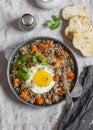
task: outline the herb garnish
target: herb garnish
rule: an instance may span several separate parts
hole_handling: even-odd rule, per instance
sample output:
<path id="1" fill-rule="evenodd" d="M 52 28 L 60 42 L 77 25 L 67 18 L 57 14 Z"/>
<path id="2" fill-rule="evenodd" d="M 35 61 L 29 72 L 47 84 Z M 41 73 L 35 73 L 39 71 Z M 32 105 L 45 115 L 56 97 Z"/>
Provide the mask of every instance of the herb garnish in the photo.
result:
<path id="1" fill-rule="evenodd" d="M 21 78 L 26 81 L 27 80 L 31 77 L 30 76 L 28 72 L 28 67 L 24 66 L 23 68 L 22 66 L 22 70 L 17 70 L 15 71 L 15 75 L 20 78 Z"/>
<path id="2" fill-rule="evenodd" d="M 21 55 L 20 57 L 20 61 L 24 62 L 28 62 L 27 61 L 29 58 L 29 56 L 27 55 Z"/>
<path id="3" fill-rule="evenodd" d="M 44 25 L 52 30 L 53 30 L 57 29 L 60 25 L 61 21 L 59 17 L 56 17 L 54 14 L 52 17 L 53 20 L 52 21 L 50 20 L 46 20 L 46 21 Z"/>
<path id="4" fill-rule="evenodd" d="M 41 64 L 47 66 L 48 65 L 47 61 L 48 63 L 48 60 L 49 59 L 46 58 L 42 59 L 42 60 Z"/>
<path id="5" fill-rule="evenodd" d="M 21 65 L 22 62 L 20 61 L 17 61 L 13 62 L 13 67 L 17 67 L 17 66 Z"/>

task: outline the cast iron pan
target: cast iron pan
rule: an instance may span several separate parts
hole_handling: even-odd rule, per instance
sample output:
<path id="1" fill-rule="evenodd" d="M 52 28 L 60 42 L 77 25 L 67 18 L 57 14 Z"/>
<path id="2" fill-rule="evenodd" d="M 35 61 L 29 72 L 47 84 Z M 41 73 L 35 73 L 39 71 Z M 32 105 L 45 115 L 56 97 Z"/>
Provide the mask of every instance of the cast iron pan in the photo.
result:
<path id="1" fill-rule="evenodd" d="M 33 38 L 29 40 L 24 42 L 19 46 L 15 49 L 10 58 L 8 62 L 7 73 L 8 82 L 10 87 L 10 88 L 16 97 L 21 101 L 26 104 L 30 106 L 43 107 L 45 106 L 40 106 L 36 104 L 32 104 L 20 98 L 14 89 L 13 85 L 12 84 L 12 79 L 10 75 L 11 74 L 12 66 L 12 62 L 14 59 L 16 54 L 19 52 L 20 48 L 22 48 L 24 46 L 32 43 L 36 40 L 44 40 L 48 39 L 49 40 L 53 40 L 55 44 L 56 43 L 61 44 L 65 49 L 68 53 L 70 53 L 74 61 L 75 67 L 75 72 L 76 76 L 75 83 L 71 91 L 71 93 L 72 97 L 76 98 L 80 96 L 82 92 L 82 88 L 79 83 L 78 81 L 79 71 L 78 65 L 75 57 L 73 53 L 70 49 L 70 48 L 66 46 L 68 45 L 66 45 L 60 41 L 54 38 L 48 37 L 37 37 Z M 58 103 L 64 100 L 62 98 L 62 100 L 56 103 L 50 105 L 46 105 L 46 106 L 50 106 Z"/>

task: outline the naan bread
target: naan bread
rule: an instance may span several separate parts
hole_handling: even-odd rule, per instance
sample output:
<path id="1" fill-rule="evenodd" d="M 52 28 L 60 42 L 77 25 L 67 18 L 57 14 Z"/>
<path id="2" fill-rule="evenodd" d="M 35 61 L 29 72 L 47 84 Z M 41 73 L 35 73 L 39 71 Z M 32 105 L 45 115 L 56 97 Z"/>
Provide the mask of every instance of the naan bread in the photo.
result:
<path id="1" fill-rule="evenodd" d="M 85 56 L 86 57 L 93 56 L 93 31 L 91 32 L 81 33 L 75 32 L 73 35 L 73 45 L 76 49 L 80 50 L 84 57 Z"/>
<path id="2" fill-rule="evenodd" d="M 87 18 L 80 16 L 74 16 L 76 17 L 72 17 L 69 22 L 69 26 L 65 29 L 65 34 L 69 39 L 73 39 L 73 33 L 76 32 L 83 32 L 81 33 L 86 32 L 93 31 L 93 26 L 89 21 Z"/>
<path id="3" fill-rule="evenodd" d="M 77 15 L 81 16 L 89 18 L 87 17 L 89 17 L 89 13 L 87 8 L 84 6 L 78 5 L 74 5 L 76 6 L 71 6 L 65 7 L 62 11 L 62 15 L 65 20 L 69 20 L 70 19 L 74 16 L 79 16 Z"/>

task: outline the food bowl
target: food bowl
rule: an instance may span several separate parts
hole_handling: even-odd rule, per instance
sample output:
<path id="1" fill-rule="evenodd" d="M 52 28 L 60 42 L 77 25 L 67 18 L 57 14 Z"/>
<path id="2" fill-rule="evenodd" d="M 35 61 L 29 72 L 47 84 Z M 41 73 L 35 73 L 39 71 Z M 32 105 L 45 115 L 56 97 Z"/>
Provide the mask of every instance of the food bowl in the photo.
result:
<path id="1" fill-rule="evenodd" d="M 43 9 L 48 9 L 49 10 L 58 6 L 61 2 L 61 0 L 35 0 L 35 2 L 37 5 L 39 7 Z"/>
<path id="2" fill-rule="evenodd" d="M 79 71 L 78 65 L 75 57 L 73 53 L 67 45 L 66 45 L 60 41 L 54 38 L 48 37 L 35 37 L 37 38 L 33 38 L 29 40 L 24 42 L 19 46 L 15 49 L 10 58 L 8 62 L 7 73 L 8 82 L 11 89 L 14 94 L 19 100 L 28 105 L 37 107 L 41 107 L 54 105 L 58 103 L 62 102 L 65 97 L 65 94 L 63 95 L 61 99 L 56 102 L 51 103 L 53 104 L 39 105 L 35 103 L 36 104 L 33 104 L 21 98 L 17 92 L 16 92 L 12 82 L 13 78 L 11 77 L 11 73 L 13 69 L 13 62 L 18 53 L 19 53 L 20 49 L 26 46 L 32 45 L 35 41 L 44 41 L 48 40 L 52 41 L 57 44 L 58 44 L 64 48 L 71 56 L 73 59 L 74 64 L 75 68 L 75 76 L 76 74 L 73 87 L 71 89 L 71 96 L 74 98 L 76 98 L 80 96 L 82 92 L 82 88 L 79 83 L 78 81 Z"/>

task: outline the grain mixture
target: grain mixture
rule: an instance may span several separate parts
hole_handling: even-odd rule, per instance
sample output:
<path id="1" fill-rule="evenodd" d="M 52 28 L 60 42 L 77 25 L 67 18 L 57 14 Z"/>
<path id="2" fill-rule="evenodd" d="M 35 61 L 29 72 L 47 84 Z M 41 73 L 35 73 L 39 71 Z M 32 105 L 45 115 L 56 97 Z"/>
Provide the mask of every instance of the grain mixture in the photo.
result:
<path id="1" fill-rule="evenodd" d="M 70 90 L 74 87 L 76 78 L 75 69 L 75 62 L 72 56 L 61 44 L 57 43 L 54 41 L 46 39 L 47 40 L 35 40 L 33 43 L 29 44 L 26 45 L 20 48 L 19 53 L 18 52 L 12 62 L 12 70 L 10 75 L 12 78 L 12 84 L 16 92 L 19 96 L 19 97 L 28 102 L 35 105 L 40 105 L 45 106 L 49 105 L 54 104 L 62 100 L 65 94 L 65 88 L 63 80 L 64 68 L 66 69 L 66 75 L 67 77 L 69 90 Z"/>

